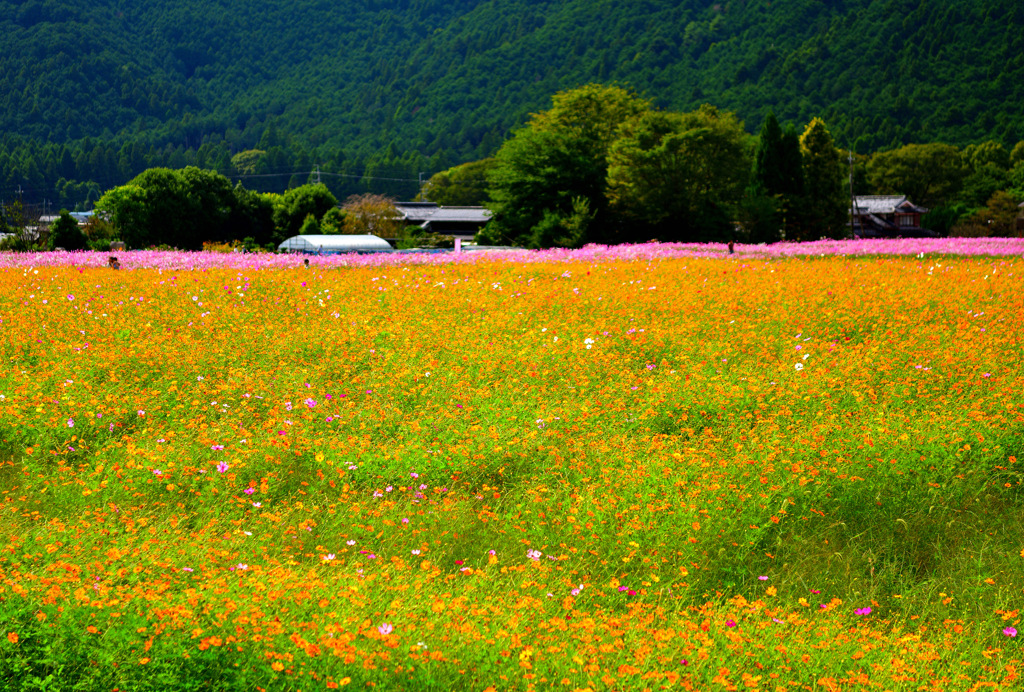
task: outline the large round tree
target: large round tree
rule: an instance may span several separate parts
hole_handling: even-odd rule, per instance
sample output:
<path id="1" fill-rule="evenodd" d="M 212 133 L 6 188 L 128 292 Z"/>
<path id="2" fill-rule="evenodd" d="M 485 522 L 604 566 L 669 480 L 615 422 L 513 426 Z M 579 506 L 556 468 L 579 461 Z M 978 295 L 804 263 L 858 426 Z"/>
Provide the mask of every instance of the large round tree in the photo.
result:
<path id="1" fill-rule="evenodd" d="M 621 124 L 648 109 L 648 102 L 622 87 L 592 84 L 554 95 L 552 109 L 535 115 L 501 147 L 489 172 L 492 220 L 479 236 L 481 242 L 492 244 L 512 244 L 530 247 L 577 247 L 589 242 L 600 242 L 610 239 L 612 227 L 607 211 L 606 185 L 608 152 Z"/>
<path id="2" fill-rule="evenodd" d="M 642 242 L 653 238 L 661 241 L 704 242 L 730 239 L 733 233 L 732 221 L 733 211 L 743 192 L 749 164 L 745 149 L 746 134 L 741 123 L 734 114 L 705 105 L 695 112 L 685 113 L 649 111 L 624 124 L 610 150 L 608 174 L 608 196 L 619 223 L 618 242 Z"/>

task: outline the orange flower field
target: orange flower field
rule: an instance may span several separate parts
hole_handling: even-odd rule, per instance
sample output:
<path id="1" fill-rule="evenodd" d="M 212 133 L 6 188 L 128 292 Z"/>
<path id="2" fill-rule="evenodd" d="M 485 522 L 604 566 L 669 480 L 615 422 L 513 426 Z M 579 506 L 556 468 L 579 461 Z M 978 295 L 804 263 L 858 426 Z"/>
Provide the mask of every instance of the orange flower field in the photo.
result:
<path id="1" fill-rule="evenodd" d="M 587 259 L 529 263 L 488 259 L 466 264 L 114 270 L 79 266 L 7 267 L 0 274 L 0 690 L 317 690 L 353 686 L 389 689 L 910 690 L 1021 689 L 1024 590 L 1024 267 L 1020 258 L 878 257 Z"/>

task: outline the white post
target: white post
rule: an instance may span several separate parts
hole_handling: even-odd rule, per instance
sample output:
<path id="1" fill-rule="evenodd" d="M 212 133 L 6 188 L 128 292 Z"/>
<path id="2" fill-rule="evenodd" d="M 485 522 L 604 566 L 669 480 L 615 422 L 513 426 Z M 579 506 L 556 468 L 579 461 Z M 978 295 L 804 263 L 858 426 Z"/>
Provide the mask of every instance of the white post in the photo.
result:
<path id="1" fill-rule="evenodd" d="M 454 253 L 462 253 L 462 238 L 455 238 L 454 243 Z"/>

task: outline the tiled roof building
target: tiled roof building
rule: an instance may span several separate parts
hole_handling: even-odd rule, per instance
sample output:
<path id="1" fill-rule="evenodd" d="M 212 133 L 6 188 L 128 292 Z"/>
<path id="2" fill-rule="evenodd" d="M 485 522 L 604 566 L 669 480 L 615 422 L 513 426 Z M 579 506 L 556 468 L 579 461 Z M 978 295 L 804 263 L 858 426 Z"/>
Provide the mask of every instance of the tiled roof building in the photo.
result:
<path id="1" fill-rule="evenodd" d="M 937 237 L 936 233 L 921 226 L 921 217 L 930 210 L 914 204 L 904 195 L 876 195 L 854 197 L 853 228 L 855 235 L 862 238 L 889 237 Z"/>

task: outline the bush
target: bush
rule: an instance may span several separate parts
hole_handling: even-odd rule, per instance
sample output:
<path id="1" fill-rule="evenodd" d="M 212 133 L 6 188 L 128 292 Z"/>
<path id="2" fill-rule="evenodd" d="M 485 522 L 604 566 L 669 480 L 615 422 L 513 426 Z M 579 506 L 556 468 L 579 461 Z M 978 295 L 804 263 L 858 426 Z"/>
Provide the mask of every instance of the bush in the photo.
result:
<path id="1" fill-rule="evenodd" d="M 49 249 L 63 248 L 68 251 L 86 250 L 87 246 L 87 238 L 80 228 L 76 220 L 71 216 L 67 210 L 62 210 L 58 218 L 51 227 L 49 237 Z"/>

